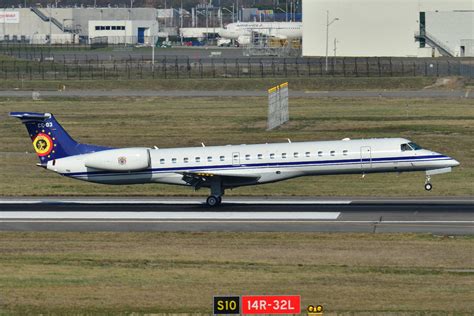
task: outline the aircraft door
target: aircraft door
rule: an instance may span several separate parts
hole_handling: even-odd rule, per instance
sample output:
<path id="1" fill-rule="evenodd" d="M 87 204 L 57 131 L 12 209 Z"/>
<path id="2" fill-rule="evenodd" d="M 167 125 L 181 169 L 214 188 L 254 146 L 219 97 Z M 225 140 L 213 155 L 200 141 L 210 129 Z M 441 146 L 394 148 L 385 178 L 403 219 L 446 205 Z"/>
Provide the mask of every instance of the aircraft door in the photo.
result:
<path id="1" fill-rule="evenodd" d="M 360 148 L 361 160 L 361 169 L 362 171 L 366 170 L 370 170 L 372 167 L 371 147 L 369 146 L 365 146 Z"/>
<path id="2" fill-rule="evenodd" d="M 235 166 L 240 166 L 240 154 L 239 152 L 235 152 L 233 153 L 232 154 L 232 165 Z"/>

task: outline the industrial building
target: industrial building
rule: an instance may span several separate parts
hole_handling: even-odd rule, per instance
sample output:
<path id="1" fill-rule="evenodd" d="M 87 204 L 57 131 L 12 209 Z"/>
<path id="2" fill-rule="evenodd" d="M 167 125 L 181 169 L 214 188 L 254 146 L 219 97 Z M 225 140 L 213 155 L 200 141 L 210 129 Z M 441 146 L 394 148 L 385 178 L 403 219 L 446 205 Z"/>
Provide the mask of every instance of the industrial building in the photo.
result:
<path id="1" fill-rule="evenodd" d="M 474 56 L 474 2 L 469 0 L 321 0 L 303 1 L 303 56 L 310 56 L 387 56 L 410 57 L 454 56 Z"/>
<path id="2" fill-rule="evenodd" d="M 96 38 L 100 38 L 111 43 L 121 43 L 144 44 L 150 41 L 150 36 L 159 36 L 157 17 L 157 9 L 147 8 L 39 8 L 32 8 L 18 8 L 0 9 L 0 41 L 7 42 L 17 42 L 41 44 L 49 43 L 58 44 L 89 42 Z"/>

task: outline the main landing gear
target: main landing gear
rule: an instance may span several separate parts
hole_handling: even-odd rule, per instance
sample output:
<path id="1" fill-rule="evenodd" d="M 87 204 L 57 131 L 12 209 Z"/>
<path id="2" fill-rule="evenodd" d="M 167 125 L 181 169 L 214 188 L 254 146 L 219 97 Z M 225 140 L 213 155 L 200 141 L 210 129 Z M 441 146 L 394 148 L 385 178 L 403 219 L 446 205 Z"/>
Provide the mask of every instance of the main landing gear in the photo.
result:
<path id="1" fill-rule="evenodd" d="M 426 191 L 430 191 L 432 189 L 432 185 L 430 181 L 431 179 L 432 178 L 428 175 L 427 174 L 424 187 Z"/>
<path id="2" fill-rule="evenodd" d="M 224 189 L 222 183 L 222 181 L 218 178 L 213 178 L 211 181 L 211 187 L 210 185 L 211 190 L 211 194 L 206 200 L 206 204 L 211 207 L 217 206 L 221 204 L 222 200 L 222 195 L 224 195 Z"/>
<path id="3" fill-rule="evenodd" d="M 220 196 L 214 196 L 212 195 L 207 198 L 206 203 L 207 205 L 213 207 L 221 204 L 222 200 L 222 197 Z"/>

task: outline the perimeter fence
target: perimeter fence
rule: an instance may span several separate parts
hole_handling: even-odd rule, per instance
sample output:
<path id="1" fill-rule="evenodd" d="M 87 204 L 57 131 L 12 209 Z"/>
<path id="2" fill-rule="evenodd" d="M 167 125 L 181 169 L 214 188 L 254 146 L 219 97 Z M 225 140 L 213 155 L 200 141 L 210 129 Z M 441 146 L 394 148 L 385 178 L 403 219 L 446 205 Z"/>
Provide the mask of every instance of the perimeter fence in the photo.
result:
<path id="1" fill-rule="evenodd" d="M 11 79 L 34 80 L 40 79 L 71 80 L 88 80 L 95 79 L 110 80 L 208 78 L 291 78 L 300 77 L 304 78 L 332 76 L 337 77 L 376 77 L 457 76 L 474 77 L 474 61 L 470 59 L 424 59 L 380 58 L 331 58 L 326 69 L 325 58 L 211 58 L 195 59 L 179 56 L 173 57 L 167 56 L 155 58 L 154 63 L 149 59 L 139 58 L 102 60 L 98 58 L 90 58 L 80 59 L 65 57 L 61 59 L 60 54 L 53 57 L 34 60 L 4 60 L 0 62 L 0 79 L 6 80 Z"/>

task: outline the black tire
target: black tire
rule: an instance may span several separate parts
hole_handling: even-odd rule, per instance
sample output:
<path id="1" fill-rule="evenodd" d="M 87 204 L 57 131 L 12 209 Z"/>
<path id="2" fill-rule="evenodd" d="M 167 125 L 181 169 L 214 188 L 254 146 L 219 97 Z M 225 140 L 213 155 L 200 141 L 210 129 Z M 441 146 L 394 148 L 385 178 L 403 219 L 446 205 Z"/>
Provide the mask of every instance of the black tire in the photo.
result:
<path id="1" fill-rule="evenodd" d="M 209 196 L 206 201 L 207 205 L 213 207 L 219 205 L 219 198 L 215 196 Z"/>
<path id="2" fill-rule="evenodd" d="M 430 183 L 426 183 L 425 186 L 425 190 L 427 191 L 431 191 L 432 187 L 432 184 Z"/>
<path id="3" fill-rule="evenodd" d="M 222 198 L 220 195 L 218 198 L 218 204 L 220 205 L 222 202 Z"/>

